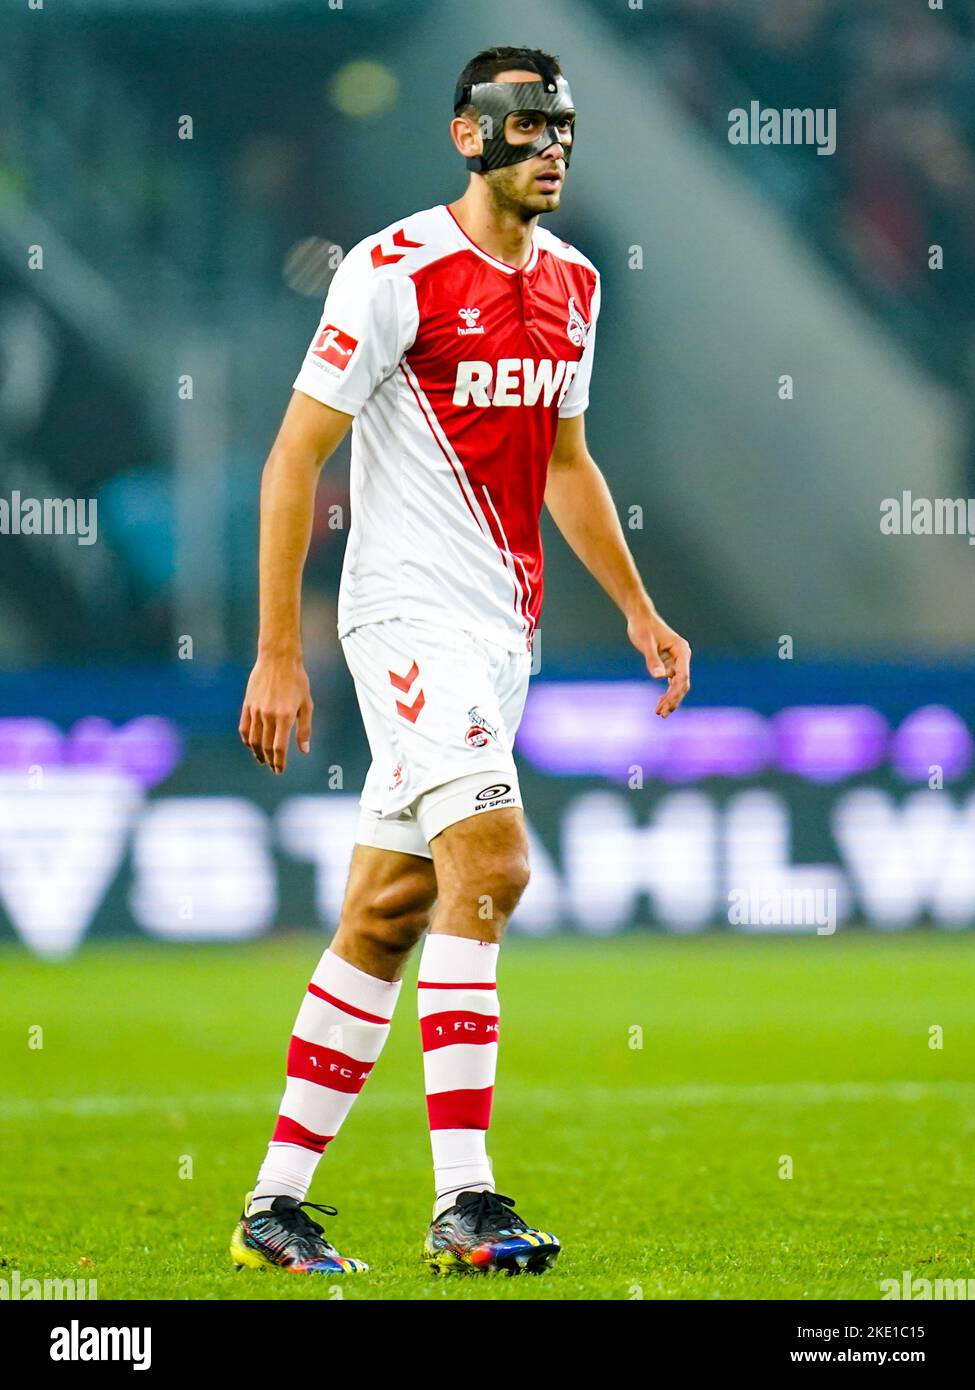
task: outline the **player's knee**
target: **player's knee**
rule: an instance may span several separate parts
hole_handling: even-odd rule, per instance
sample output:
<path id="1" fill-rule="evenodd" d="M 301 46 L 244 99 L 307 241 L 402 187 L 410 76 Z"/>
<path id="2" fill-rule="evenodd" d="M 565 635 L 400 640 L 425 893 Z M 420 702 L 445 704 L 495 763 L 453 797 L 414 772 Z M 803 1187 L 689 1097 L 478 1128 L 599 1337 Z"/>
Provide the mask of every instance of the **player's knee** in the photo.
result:
<path id="1" fill-rule="evenodd" d="M 436 896 L 436 889 L 428 874 L 404 874 L 391 883 L 373 891 L 356 916 L 357 933 L 377 949 L 401 954 L 412 949 L 428 925 Z"/>
<path id="2" fill-rule="evenodd" d="M 478 916 L 487 922 L 495 922 L 502 928 L 515 909 L 530 880 L 530 869 L 526 850 L 520 846 L 513 846 L 509 849 L 493 854 L 469 879 L 469 888 L 478 901 Z"/>

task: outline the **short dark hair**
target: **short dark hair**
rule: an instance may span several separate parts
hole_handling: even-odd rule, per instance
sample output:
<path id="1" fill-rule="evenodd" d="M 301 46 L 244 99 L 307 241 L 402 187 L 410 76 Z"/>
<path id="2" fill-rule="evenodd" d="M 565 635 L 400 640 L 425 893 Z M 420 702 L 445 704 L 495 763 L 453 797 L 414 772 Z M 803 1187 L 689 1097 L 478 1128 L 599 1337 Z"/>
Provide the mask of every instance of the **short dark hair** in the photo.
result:
<path id="1" fill-rule="evenodd" d="M 492 82 L 502 71 L 522 69 L 538 72 L 541 77 L 545 68 L 555 76 L 562 75 L 558 58 L 542 50 L 523 47 L 500 46 L 483 50 L 474 56 L 466 65 L 458 77 L 455 91 L 484 82 Z M 472 108 L 464 108 L 463 114 L 467 114 Z"/>

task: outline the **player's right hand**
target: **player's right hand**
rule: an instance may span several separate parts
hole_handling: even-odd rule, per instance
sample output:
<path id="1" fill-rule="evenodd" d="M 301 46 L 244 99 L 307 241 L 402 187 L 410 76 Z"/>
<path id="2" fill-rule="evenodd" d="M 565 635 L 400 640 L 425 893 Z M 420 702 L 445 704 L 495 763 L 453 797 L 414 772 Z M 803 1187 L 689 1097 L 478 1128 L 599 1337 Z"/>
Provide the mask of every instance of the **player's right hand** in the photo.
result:
<path id="1" fill-rule="evenodd" d="M 308 677 L 300 657 L 265 656 L 258 657 L 247 684 L 239 726 L 240 738 L 250 749 L 256 760 L 277 775 L 284 773 L 292 728 L 297 724 L 297 745 L 306 755 L 310 750 L 313 705 Z"/>

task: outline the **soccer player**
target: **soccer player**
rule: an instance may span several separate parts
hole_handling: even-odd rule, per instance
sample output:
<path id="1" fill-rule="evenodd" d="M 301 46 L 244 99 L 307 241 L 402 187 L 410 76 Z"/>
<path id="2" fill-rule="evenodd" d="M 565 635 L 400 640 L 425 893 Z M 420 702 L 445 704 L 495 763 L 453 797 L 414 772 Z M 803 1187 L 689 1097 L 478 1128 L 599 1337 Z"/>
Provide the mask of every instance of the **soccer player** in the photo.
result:
<path id="1" fill-rule="evenodd" d="M 670 715 L 689 689 L 689 644 L 660 617 L 640 580 L 602 474 L 588 451 L 584 432 L 601 278 L 586 256 L 539 225 L 539 216 L 557 210 L 574 143 L 575 107 L 557 59 L 536 49 L 494 48 L 472 58 L 458 78 L 450 136 L 471 173 L 463 197 L 405 217 L 353 247 L 336 273 L 262 478 L 259 643 L 242 710 L 239 732 L 259 763 L 283 774 L 293 728 L 301 751 L 309 752 L 313 707 L 299 633 L 301 581 L 319 470 L 352 425 L 351 524 L 339 596 L 338 633 L 355 685 L 371 756 L 339 929 L 312 976 L 290 1039 L 285 1093 L 265 1159 L 230 1244 L 236 1264 L 328 1273 L 363 1271 L 365 1263 L 339 1254 L 304 1208 L 337 1214 L 304 1200 L 323 1151 L 337 1134 L 386 1041 L 408 956 L 426 931 L 419 967 L 418 1002 L 436 1196 L 422 1257 L 434 1271 L 539 1272 L 555 1261 L 560 1242 L 516 1213 L 514 1200 L 497 1192 L 486 1147 L 498 1052 L 497 964 L 502 933 L 529 879 L 528 850 L 513 744 L 524 706 L 542 597 L 539 519 L 543 500 L 571 548 L 619 607 L 650 675 L 668 681 L 655 712 Z"/>

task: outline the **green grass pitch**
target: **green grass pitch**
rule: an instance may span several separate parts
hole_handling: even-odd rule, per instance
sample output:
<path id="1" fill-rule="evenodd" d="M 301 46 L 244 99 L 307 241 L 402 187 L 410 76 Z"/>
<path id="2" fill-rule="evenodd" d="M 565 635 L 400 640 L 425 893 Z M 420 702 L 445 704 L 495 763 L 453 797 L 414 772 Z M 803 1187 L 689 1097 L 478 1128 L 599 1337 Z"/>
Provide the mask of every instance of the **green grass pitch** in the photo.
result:
<path id="1" fill-rule="evenodd" d="M 610 940 L 511 938 L 501 955 L 501 1053 L 490 1149 L 500 1190 L 515 1196 L 528 1219 L 559 1234 L 565 1250 L 555 1270 L 535 1279 L 433 1278 L 417 1260 L 432 1197 L 412 970 L 385 1053 L 317 1176 L 310 1197 L 340 1208 L 325 1228 L 342 1250 L 370 1262 L 370 1274 L 343 1280 L 233 1270 L 226 1245 L 274 1121 L 291 1023 L 324 940 L 310 934 L 285 934 L 246 946 L 177 947 L 147 942 L 92 942 L 65 965 L 42 964 L 10 945 L 0 953 L 4 984 L 0 1273 L 28 1278 L 96 1278 L 99 1298 L 232 1299 L 878 1299 L 882 1278 L 975 1278 L 975 1184 L 972 1167 L 975 1084 L 975 960 L 968 936 L 934 931 L 883 937 L 850 928 L 834 937 L 763 939 L 718 934 L 681 939 L 648 932 Z M 931 1027 L 943 1028 L 943 1048 L 928 1046 Z M 27 1046 L 35 1025 L 43 1027 L 43 1048 Z"/>

